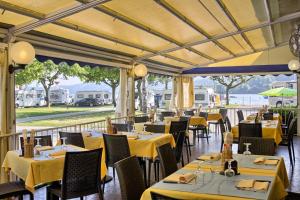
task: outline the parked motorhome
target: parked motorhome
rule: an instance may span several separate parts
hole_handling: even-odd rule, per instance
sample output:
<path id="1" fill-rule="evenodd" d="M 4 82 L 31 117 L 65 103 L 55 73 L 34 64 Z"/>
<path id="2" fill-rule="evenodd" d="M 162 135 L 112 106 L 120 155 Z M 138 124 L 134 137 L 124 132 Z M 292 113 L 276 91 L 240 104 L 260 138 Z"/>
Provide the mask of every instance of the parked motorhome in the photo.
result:
<path id="1" fill-rule="evenodd" d="M 75 103 L 85 98 L 97 99 L 102 105 L 105 104 L 111 104 L 112 102 L 112 97 L 110 92 L 104 91 L 77 91 L 75 95 L 74 101 Z"/>
<path id="2" fill-rule="evenodd" d="M 16 107 L 32 107 L 45 106 L 46 104 L 45 98 L 45 94 L 44 90 L 40 89 L 37 90 L 33 88 L 29 90 L 16 90 L 15 95 L 15 103 Z"/>
<path id="3" fill-rule="evenodd" d="M 297 98 L 296 96 L 294 97 L 269 97 L 269 105 L 274 107 L 289 106 L 296 106 L 297 104 Z M 277 88 L 283 87 L 297 90 L 297 82 L 295 81 L 275 81 L 277 82 L 273 82 L 271 86 L 272 89 Z"/>
<path id="4" fill-rule="evenodd" d="M 69 91 L 68 89 L 60 88 L 52 88 L 54 89 L 50 89 L 49 96 L 49 101 L 52 105 L 69 104 L 70 102 Z"/>

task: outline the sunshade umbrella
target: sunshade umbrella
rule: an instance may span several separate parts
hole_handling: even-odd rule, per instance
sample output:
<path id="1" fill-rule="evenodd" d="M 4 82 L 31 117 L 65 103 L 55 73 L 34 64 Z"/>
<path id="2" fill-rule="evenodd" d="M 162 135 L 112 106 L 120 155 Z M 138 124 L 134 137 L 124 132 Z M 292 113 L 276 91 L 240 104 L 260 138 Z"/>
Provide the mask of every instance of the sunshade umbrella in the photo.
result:
<path id="1" fill-rule="evenodd" d="M 259 95 L 265 96 L 282 97 L 290 97 L 297 96 L 297 91 L 294 89 L 293 89 L 282 87 L 278 88 L 272 89 L 262 92 L 263 93 L 259 93 Z"/>

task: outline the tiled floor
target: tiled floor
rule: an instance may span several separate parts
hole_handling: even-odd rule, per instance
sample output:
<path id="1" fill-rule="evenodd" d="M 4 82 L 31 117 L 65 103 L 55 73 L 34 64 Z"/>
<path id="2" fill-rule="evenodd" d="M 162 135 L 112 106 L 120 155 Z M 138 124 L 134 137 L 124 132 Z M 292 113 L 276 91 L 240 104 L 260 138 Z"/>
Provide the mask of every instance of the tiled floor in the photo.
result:
<path id="1" fill-rule="evenodd" d="M 294 141 L 295 145 L 295 151 L 296 163 L 293 171 L 292 169 L 289 160 L 287 148 L 285 147 L 279 147 L 277 150 L 277 155 L 285 157 L 285 162 L 289 177 L 290 182 L 290 186 L 289 190 L 295 192 L 300 192 L 300 157 L 299 159 L 300 151 L 300 137 L 295 137 Z M 216 135 L 213 133 L 210 135 L 212 136 L 209 140 L 209 144 L 207 144 L 206 139 L 200 139 L 199 144 L 197 141 L 195 146 L 191 147 L 192 153 L 192 159 L 204 153 L 209 152 L 218 152 L 220 149 L 220 135 Z M 105 188 L 104 199 L 107 200 L 117 200 L 121 199 L 120 192 L 119 183 L 116 177 L 116 180 L 111 182 L 107 184 Z M 46 199 L 45 188 L 40 188 L 42 189 L 37 190 L 35 194 L 35 200 L 42 200 Z M 90 196 L 85 198 L 88 200 L 95 200 L 99 199 L 94 195 Z M 237 146 L 234 144 L 234 150 L 236 151 Z M 112 172 L 110 169 L 109 173 L 112 174 Z M 152 179 L 152 183 L 154 183 L 153 181 Z"/>

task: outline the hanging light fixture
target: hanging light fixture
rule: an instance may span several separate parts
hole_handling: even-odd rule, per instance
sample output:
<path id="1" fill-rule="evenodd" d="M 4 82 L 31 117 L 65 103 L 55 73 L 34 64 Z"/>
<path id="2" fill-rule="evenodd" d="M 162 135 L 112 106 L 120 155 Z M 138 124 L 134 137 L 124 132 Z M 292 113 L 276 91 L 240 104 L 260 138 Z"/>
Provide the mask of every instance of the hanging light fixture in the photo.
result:
<path id="1" fill-rule="evenodd" d="M 298 57 L 298 59 L 299 59 L 300 51 L 300 25 L 298 25 L 295 29 L 295 30 L 292 34 L 289 40 L 289 44 L 290 50 L 294 56 Z M 300 65 L 299 60 L 295 60 L 291 60 L 290 62 L 289 60 L 288 66 L 289 70 L 290 70 L 295 73 L 300 73 Z"/>
<path id="2" fill-rule="evenodd" d="M 134 72 L 137 77 L 144 77 L 146 76 L 148 71 L 147 68 L 144 64 L 139 64 L 135 66 L 134 67 Z"/>
<path id="3" fill-rule="evenodd" d="M 300 64 L 298 60 L 291 60 L 290 62 L 289 60 L 288 66 L 289 70 L 294 71 L 292 72 L 296 72 L 299 71 L 300 67 Z"/>
<path id="4" fill-rule="evenodd" d="M 31 63 L 35 57 L 35 51 L 34 47 L 31 44 L 27 42 L 21 41 L 22 42 L 18 42 L 12 45 L 11 52 L 11 57 L 14 64 L 10 65 L 9 68 L 9 72 L 12 73 L 17 70 L 24 69 L 26 65 Z"/>

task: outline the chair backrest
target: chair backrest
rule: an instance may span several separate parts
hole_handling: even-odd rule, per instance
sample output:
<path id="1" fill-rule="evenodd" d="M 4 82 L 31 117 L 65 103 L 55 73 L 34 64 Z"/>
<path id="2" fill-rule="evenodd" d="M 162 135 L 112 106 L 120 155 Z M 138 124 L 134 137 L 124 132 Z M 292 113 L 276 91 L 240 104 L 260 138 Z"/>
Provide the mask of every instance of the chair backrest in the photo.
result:
<path id="1" fill-rule="evenodd" d="M 186 110 L 185 112 L 184 110 L 184 115 L 189 116 L 194 116 L 194 111 L 192 110 Z"/>
<path id="2" fill-rule="evenodd" d="M 134 117 L 134 122 L 137 123 L 141 123 L 149 121 L 149 117 L 147 116 L 138 116 Z"/>
<path id="3" fill-rule="evenodd" d="M 297 128 L 297 119 L 295 116 L 291 121 L 288 127 L 288 133 L 287 131 L 288 137 L 288 142 L 289 144 L 292 140 L 295 132 L 296 132 Z"/>
<path id="4" fill-rule="evenodd" d="M 60 138 L 64 138 L 63 137 L 67 138 L 66 140 L 66 144 L 68 144 L 80 147 L 85 148 L 84 142 L 83 138 L 82 133 L 76 132 L 61 132 L 60 130 L 59 134 Z M 62 144 L 62 139 L 61 142 Z"/>
<path id="5" fill-rule="evenodd" d="M 62 199 L 68 199 L 85 196 L 97 193 L 99 193 L 101 189 L 101 173 L 100 169 L 101 163 L 102 148 L 96 150 L 76 152 L 67 152 L 66 154 L 63 174 L 62 183 Z"/>
<path id="6" fill-rule="evenodd" d="M 223 119 L 219 119 L 218 122 L 220 126 L 221 136 L 223 142 L 224 140 L 224 134 L 226 131 L 225 125 Z"/>
<path id="7" fill-rule="evenodd" d="M 177 163 L 177 161 L 173 150 L 170 144 L 171 143 L 167 143 L 158 147 L 157 146 L 157 150 L 161 166 L 162 173 L 162 177 L 164 178 L 168 176 L 178 170 Z"/>
<path id="8" fill-rule="evenodd" d="M 174 150 L 175 151 L 175 155 L 177 163 L 179 163 L 181 160 L 183 148 L 183 146 L 185 138 L 185 132 L 176 132 L 172 133 L 172 134 L 176 143 L 176 146 Z"/>
<path id="9" fill-rule="evenodd" d="M 199 116 L 205 118 L 206 121 L 208 118 L 208 112 L 201 112 L 200 111 Z"/>
<path id="10" fill-rule="evenodd" d="M 164 117 L 170 117 L 168 116 L 172 117 L 175 116 L 175 112 L 171 111 L 162 111 L 160 116 L 160 120 L 163 121 L 164 119 Z"/>
<path id="11" fill-rule="evenodd" d="M 112 125 L 116 128 L 118 132 L 130 132 L 132 129 L 132 125 L 128 123 L 112 123 Z"/>
<path id="12" fill-rule="evenodd" d="M 274 139 L 270 138 L 252 137 L 241 137 L 239 141 L 238 149 L 238 153 L 242 153 L 244 152 L 246 148 L 244 144 L 245 143 L 251 143 L 251 145 L 249 147 L 251 154 L 258 155 L 268 155 L 273 156 L 275 153 L 275 143 Z"/>
<path id="13" fill-rule="evenodd" d="M 260 123 L 239 123 L 239 138 L 242 137 L 262 137 L 262 124 Z"/>
<path id="14" fill-rule="evenodd" d="M 263 119 L 266 120 L 273 120 L 273 113 L 264 113 L 263 115 Z"/>
<path id="15" fill-rule="evenodd" d="M 145 124 L 145 131 L 153 133 L 165 133 L 165 125 L 161 124 Z"/>
<path id="16" fill-rule="evenodd" d="M 231 132 L 232 128 L 230 120 L 228 116 L 226 116 L 225 122 L 227 127 L 227 131 Z"/>
<path id="17" fill-rule="evenodd" d="M 117 135 L 103 134 L 104 143 L 105 147 L 106 160 L 106 164 L 109 166 L 112 166 L 117 162 L 125 158 L 130 157 L 130 151 L 127 136 L 125 135 Z"/>
<path id="18" fill-rule="evenodd" d="M 142 171 L 137 158 L 135 156 L 131 156 L 120 161 L 115 164 L 116 169 L 118 176 L 119 181 L 121 190 L 121 195 L 123 200 L 140 200 L 142 194 L 146 188 L 145 189 L 145 184 Z"/>
<path id="19" fill-rule="evenodd" d="M 162 195 L 151 191 L 150 193 L 151 195 L 151 199 L 154 200 L 180 200 L 178 199 Z"/>
<path id="20" fill-rule="evenodd" d="M 288 113 L 286 122 L 287 126 L 289 126 L 291 122 L 294 117 L 294 111 L 289 111 Z"/>
<path id="21" fill-rule="evenodd" d="M 188 121 L 171 121 L 170 129 L 170 133 L 174 134 L 173 133 L 183 132 L 185 133 L 188 127 Z"/>
<path id="22" fill-rule="evenodd" d="M 219 111 L 219 112 L 221 115 L 224 122 L 227 116 L 227 109 L 223 108 L 220 108 Z"/>
<path id="23" fill-rule="evenodd" d="M 237 113 L 239 122 L 243 120 L 244 120 L 244 116 L 242 110 L 238 110 Z"/>
<path id="24" fill-rule="evenodd" d="M 179 121 L 189 121 L 190 119 L 190 117 L 186 116 L 180 116 Z"/>
<path id="25" fill-rule="evenodd" d="M 52 146 L 52 140 L 51 135 L 47 135 L 45 136 L 35 136 L 35 138 L 40 138 L 40 145 L 43 146 Z M 20 145 L 23 150 L 24 144 L 24 138 L 22 137 L 20 137 Z M 37 140 L 34 141 L 34 147 L 37 143 Z M 27 141 L 29 142 L 30 138 L 31 137 L 27 137 Z"/>

